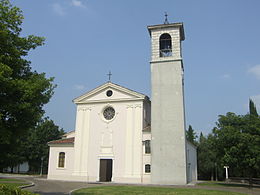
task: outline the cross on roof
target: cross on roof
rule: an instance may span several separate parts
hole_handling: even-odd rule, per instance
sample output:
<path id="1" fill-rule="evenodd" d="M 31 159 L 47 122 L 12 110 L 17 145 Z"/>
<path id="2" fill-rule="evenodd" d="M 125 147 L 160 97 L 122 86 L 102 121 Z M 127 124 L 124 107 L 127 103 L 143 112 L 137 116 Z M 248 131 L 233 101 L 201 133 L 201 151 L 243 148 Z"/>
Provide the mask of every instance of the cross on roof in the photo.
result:
<path id="1" fill-rule="evenodd" d="M 169 24 L 168 19 L 168 17 L 167 19 L 168 15 L 166 11 L 165 14 L 165 19 L 164 24 Z"/>
<path id="2" fill-rule="evenodd" d="M 110 70 L 109 73 L 107 75 L 109 79 L 110 82 L 111 80 L 111 78 L 112 74 Z"/>

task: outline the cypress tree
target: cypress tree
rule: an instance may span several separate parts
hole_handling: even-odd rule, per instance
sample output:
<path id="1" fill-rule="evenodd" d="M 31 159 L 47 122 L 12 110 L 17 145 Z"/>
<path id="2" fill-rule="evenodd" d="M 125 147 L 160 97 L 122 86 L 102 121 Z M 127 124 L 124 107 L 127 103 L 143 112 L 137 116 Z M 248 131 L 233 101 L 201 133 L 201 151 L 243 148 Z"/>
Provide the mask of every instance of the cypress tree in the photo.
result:
<path id="1" fill-rule="evenodd" d="M 258 115 L 255 104 L 254 103 L 250 98 L 249 101 L 249 111 L 250 115 L 257 116 L 258 116 Z"/>

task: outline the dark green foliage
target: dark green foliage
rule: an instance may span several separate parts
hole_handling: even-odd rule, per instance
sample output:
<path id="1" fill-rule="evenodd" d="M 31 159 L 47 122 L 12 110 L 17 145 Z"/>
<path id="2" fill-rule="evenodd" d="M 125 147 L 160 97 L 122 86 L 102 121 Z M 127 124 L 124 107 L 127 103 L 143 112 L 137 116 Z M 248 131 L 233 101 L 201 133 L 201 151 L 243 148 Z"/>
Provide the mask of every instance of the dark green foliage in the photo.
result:
<path id="1" fill-rule="evenodd" d="M 0 195 L 38 195 L 31 192 L 22 190 L 21 189 L 17 187 L 7 186 L 9 185 L 4 185 L 0 184 Z"/>
<path id="2" fill-rule="evenodd" d="M 14 167 L 23 162 L 28 162 L 29 166 L 29 172 L 32 173 L 39 174 L 41 167 L 41 158 L 43 158 L 43 173 L 47 173 L 48 165 L 49 152 L 49 148 L 47 144 L 50 141 L 60 139 L 64 133 L 63 129 L 59 129 L 59 127 L 55 125 L 53 121 L 48 119 L 49 118 L 45 118 L 38 122 L 35 128 L 32 128 L 19 138 L 18 145 L 20 147 L 14 147 L 11 152 L 7 154 L 8 157 L 7 162 L 9 167 Z"/>
<path id="3" fill-rule="evenodd" d="M 214 168 L 214 163 L 217 163 L 215 169 L 217 166 L 219 176 L 225 177 L 219 171 L 223 172 L 223 166 L 229 166 L 229 173 L 230 177 L 260 177 L 260 118 L 254 115 L 249 114 L 245 115 L 238 115 L 230 112 L 225 115 L 220 115 L 215 127 L 212 132 L 208 137 L 201 136 L 198 148 L 198 168 L 199 176 L 203 176 L 204 178 L 208 178 Z"/>
<path id="4" fill-rule="evenodd" d="M 0 0 L 0 154 L 0 170 L 18 157 L 15 155 L 16 149 L 20 143 L 19 139 L 29 129 L 34 127 L 44 114 L 43 106 L 48 102 L 52 95 L 55 85 L 52 84 L 53 78 L 47 79 L 44 73 L 40 74 L 31 70 L 30 61 L 25 58 L 30 50 L 34 49 L 38 46 L 43 45 L 44 38 L 31 35 L 24 37 L 20 36 L 23 17 L 22 13 L 20 9 L 11 5 L 8 0 Z"/>
<path id="5" fill-rule="evenodd" d="M 198 175 L 199 179 L 207 180 L 211 179 L 212 180 L 214 179 L 214 175 L 216 179 L 216 169 L 218 165 L 216 148 L 215 147 L 215 139 L 213 135 L 211 134 L 210 134 L 206 137 L 205 138 L 201 132 L 200 136 L 197 150 L 198 158 Z"/>
<path id="6" fill-rule="evenodd" d="M 199 141 L 198 150 L 198 174 L 201 178 L 208 179 L 210 174 L 213 176 L 214 170 L 217 166 L 218 172 L 218 176 L 223 177 L 225 176 L 220 172 L 223 172 L 223 166 L 229 166 L 229 177 L 260 177 L 260 118 L 257 113 L 255 106 L 252 100 L 250 100 L 249 105 L 250 114 L 244 115 L 237 115 L 234 113 L 229 112 L 225 115 L 220 115 L 216 124 L 216 127 L 211 131 L 213 132 L 206 137 L 201 134 Z"/>
<path id="7" fill-rule="evenodd" d="M 47 173 L 48 162 L 49 152 L 49 148 L 47 144 L 50 141 L 60 139 L 61 137 L 64 133 L 63 129 L 59 129 L 59 127 L 55 125 L 53 121 L 48 119 L 49 118 L 46 118 L 42 120 L 37 124 L 36 128 L 30 129 L 26 136 L 24 137 L 24 141 L 22 145 L 23 150 L 22 155 L 26 160 L 29 164 L 30 172 L 36 173 L 40 173 L 41 158 L 43 158 L 43 167 L 44 173 Z"/>
<path id="8" fill-rule="evenodd" d="M 186 132 L 186 138 L 187 140 L 195 145 L 197 145 L 197 144 L 196 140 L 198 136 L 197 136 L 195 131 L 193 129 L 191 125 L 189 125 L 189 127 L 187 131 Z"/>
<path id="9" fill-rule="evenodd" d="M 257 116 L 258 116 L 258 115 L 255 104 L 254 103 L 250 98 L 249 103 L 249 111 L 250 115 Z"/>
<path id="10" fill-rule="evenodd" d="M 218 150 L 218 154 L 221 158 L 222 165 L 228 165 L 230 168 L 230 173 L 237 176 L 248 177 L 256 177 L 259 172 L 260 166 L 260 118 L 249 115 L 240 116 L 233 113 L 227 113 L 226 116 L 221 115 L 218 120 L 217 127 L 214 132 L 215 136 L 217 137 L 216 144 Z"/>

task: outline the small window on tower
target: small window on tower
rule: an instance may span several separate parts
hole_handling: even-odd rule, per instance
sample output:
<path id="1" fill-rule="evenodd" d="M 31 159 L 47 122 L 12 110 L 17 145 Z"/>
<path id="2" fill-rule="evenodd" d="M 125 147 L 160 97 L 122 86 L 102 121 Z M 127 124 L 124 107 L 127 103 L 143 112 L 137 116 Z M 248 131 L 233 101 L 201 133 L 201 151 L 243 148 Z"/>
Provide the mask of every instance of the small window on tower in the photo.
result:
<path id="1" fill-rule="evenodd" d="M 160 38 L 160 57 L 167 57 L 172 56 L 172 47 L 171 36 L 167 33 L 165 33 L 161 35 Z"/>

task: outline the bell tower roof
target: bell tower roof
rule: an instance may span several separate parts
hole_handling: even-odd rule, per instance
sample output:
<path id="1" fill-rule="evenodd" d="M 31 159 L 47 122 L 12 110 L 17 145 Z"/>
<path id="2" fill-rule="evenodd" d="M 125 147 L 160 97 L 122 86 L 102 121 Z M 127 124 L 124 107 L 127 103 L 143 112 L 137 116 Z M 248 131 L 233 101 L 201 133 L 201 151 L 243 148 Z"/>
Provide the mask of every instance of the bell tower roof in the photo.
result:
<path id="1" fill-rule="evenodd" d="M 147 26 L 150 36 L 151 36 L 151 31 L 158 30 L 166 29 L 179 28 L 180 30 L 180 37 L 181 41 L 185 40 L 184 28 L 183 23 L 172 23 L 168 24 L 164 24 L 154 25 Z"/>

